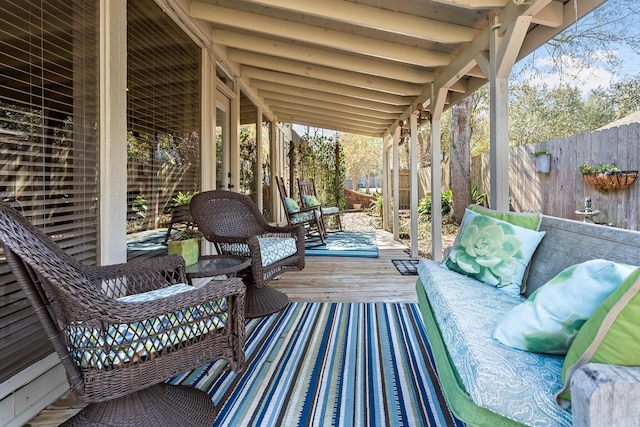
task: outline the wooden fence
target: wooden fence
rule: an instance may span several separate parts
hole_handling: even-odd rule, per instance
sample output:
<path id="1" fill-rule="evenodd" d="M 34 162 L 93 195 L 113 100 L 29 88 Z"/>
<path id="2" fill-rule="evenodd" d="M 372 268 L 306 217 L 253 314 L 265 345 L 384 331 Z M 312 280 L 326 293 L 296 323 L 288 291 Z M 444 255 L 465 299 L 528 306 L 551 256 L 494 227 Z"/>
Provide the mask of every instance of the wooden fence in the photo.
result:
<path id="1" fill-rule="evenodd" d="M 509 172 L 510 192 L 512 205 L 516 211 L 531 210 L 554 216 L 578 220 L 583 218 L 575 212 L 584 208 L 585 198 L 589 197 L 592 201 L 592 209 L 601 211 L 600 215 L 594 217 L 595 222 L 608 224 L 627 229 L 640 230 L 639 206 L 640 202 L 640 182 L 636 182 L 626 189 L 606 192 L 598 190 L 585 182 L 579 170 L 581 164 L 597 165 L 601 163 L 613 164 L 623 170 L 638 171 L 640 158 L 640 124 L 636 123 L 531 145 L 515 147 L 510 150 Z M 489 153 L 472 158 L 472 185 L 490 194 Z M 551 169 L 549 173 L 536 173 L 534 152 L 547 149 L 551 154 Z"/>

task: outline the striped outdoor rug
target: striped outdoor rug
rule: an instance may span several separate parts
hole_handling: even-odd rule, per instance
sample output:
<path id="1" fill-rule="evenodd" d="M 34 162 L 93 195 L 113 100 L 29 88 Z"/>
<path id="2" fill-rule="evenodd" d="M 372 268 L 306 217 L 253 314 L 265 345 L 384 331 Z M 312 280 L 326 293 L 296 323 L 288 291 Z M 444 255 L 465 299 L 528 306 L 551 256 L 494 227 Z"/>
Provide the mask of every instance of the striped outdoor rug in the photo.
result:
<path id="1" fill-rule="evenodd" d="M 217 405 L 221 405 L 215 426 L 465 426 L 454 418 L 446 404 L 433 368 L 430 352 L 417 304 L 313 303 L 290 303 L 286 310 L 268 317 L 248 321 L 246 348 L 248 366 L 245 372 L 238 375 L 229 370 L 225 362 L 216 362 L 175 378 L 170 382 L 195 386 L 207 391 Z"/>

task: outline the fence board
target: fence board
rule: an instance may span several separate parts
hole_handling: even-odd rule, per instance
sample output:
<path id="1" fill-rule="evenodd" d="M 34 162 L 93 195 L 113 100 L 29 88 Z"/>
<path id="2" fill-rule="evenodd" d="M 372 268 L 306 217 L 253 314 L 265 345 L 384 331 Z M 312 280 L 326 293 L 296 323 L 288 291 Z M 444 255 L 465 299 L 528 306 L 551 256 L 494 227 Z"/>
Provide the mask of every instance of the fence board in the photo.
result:
<path id="1" fill-rule="evenodd" d="M 515 147 L 510 150 L 510 188 L 512 203 L 515 209 L 519 211 L 530 209 L 549 215 L 578 220 L 583 219 L 574 212 L 584 207 L 584 199 L 591 196 L 593 209 L 602 211 L 601 215 L 595 218 L 596 222 L 610 223 L 621 228 L 640 230 L 640 183 L 636 182 L 626 189 L 608 192 L 598 190 L 586 183 L 578 169 L 581 164 L 613 163 L 622 170 L 638 170 L 640 159 L 640 124 L 634 123 L 627 125 L 526 146 Z M 471 158 L 471 183 L 482 191 L 490 193 L 489 153 Z M 549 150 L 552 159 L 551 172 L 547 174 L 537 173 L 535 169 L 535 159 L 531 153 L 544 149 Z"/>

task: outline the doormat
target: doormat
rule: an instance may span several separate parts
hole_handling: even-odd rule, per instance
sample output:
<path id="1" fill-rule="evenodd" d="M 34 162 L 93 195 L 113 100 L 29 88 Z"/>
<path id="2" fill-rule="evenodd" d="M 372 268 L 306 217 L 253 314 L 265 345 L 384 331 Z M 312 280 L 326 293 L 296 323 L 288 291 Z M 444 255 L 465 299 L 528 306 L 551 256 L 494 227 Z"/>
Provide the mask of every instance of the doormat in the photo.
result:
<path id="1" fill-rule="evenodd" d="M 419 261 L 418 259 L 393 259 L 392 262 L 400 274 L 405 276 L 410 275 L 418 275 L 417 268 Z"/>

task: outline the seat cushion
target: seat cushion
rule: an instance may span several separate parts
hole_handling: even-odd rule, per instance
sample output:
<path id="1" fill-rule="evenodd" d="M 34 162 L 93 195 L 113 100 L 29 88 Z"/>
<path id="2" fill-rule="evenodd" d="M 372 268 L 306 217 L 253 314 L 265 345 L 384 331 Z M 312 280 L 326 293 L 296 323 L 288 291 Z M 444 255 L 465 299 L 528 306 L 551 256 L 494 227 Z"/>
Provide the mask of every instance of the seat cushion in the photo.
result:
<path id="1" fill-rule="evenodd" d="M 107 324 L 102 328 L 91 325 L 75 324 L 68 327 L 69 349 L 79 367 L 101 369 L 107 367 L 117 367 L 146 358 L 153 357 L 164 350 L 223 327 L 227 321 L 227 305 L 225 298 L 133 323 Z M 194 290 L 192 286 L 185 284 L 177 284 L 165 288 L 118 298 L 122 302 L 135 303 L 151 301 Z"/>
<path id="2" fill-rule="evenodd" d="M 506 312 L 522 302 L 524 298 L 503 292 L 496 288 L 487 286 L 480 281 L 444 268 L 441 264 L 433 261 L 421 260 L 418 269 L 419 274 L 452 363 L 456 367 L 460 382 L 476 405 L 518 422 L 528 425 L 571 426 L 571 413 L 558 407 L 555 403 L 554 392 L 561 383 L 562 356 L 531 353 L 507 347 L 492 338 L 496 324 Z"/>
<path id="3" fill-rule="evenodd" d="M 267 266 L 286 258 L 296 254 L 297 250 L 296 239 L 289 237 L 259 237 L 258 239 L 262 260 L 262 266 Z"/>
<path id="4" fill-rule="evenodd" d="M 290 215 L 291 223 L 295 225 L 296 224 L 300 224 L 312 221 L 316 220 L 315 219 L 315 215 L 314 211 L 309 211 L 305 212 L 301 212 Z"/>
<path id="5" fill-rule="evenodd" d="M 339 208 L 337 207 L 328 207 L 324 208 L 321 208 L 323 215 L 331 215 L 338 214 L 339 212 Z"/>

